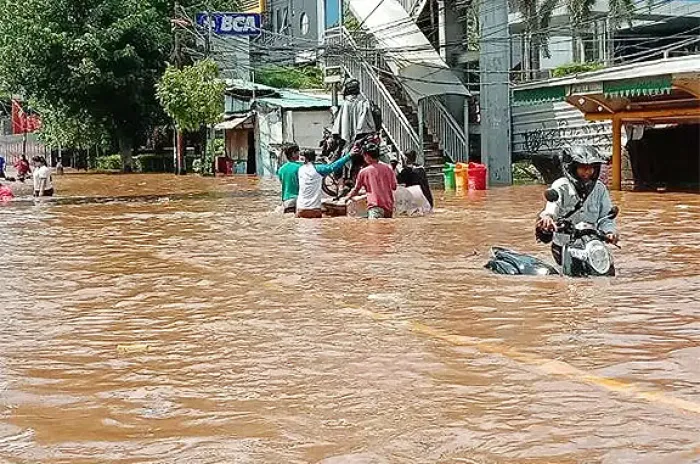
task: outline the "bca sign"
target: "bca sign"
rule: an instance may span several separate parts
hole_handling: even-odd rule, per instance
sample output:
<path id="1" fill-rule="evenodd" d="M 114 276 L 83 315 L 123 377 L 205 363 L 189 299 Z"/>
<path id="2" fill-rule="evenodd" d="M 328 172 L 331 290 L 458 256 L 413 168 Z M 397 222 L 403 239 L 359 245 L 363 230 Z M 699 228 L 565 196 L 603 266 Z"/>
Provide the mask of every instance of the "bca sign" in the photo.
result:
<path id="1" fill-rule="evenodd" d="M 205 29 L 209 27 L 209 22 L 211 22 L 212 32 L 218 35 L 245 36 L 258 36 L 261 32 L 261 17 L 259 13 L 220 13 L 198 13 L 196 19 L 198 25 Z"/>

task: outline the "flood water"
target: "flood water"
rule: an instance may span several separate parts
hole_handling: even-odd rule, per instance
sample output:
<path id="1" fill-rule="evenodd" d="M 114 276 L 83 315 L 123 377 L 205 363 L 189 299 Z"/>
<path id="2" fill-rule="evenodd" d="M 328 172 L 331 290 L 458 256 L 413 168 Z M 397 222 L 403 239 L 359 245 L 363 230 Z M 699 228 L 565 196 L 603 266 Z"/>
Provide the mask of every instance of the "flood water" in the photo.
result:
<path id="1" fill-rule="evenodd" d="M 163 176 L 74 176 L 56 180 L 61 200 L 37 205 L 25 200 L 0 207 L 0 462 L 23 463 L 529 463 L 698 463 L 700 455 L 700 195 L 623 193 L 614 197 L 621 208 L 622 250 L 615 250 L 618 278 L 582 280 L 493 276 L 483 269 L 490 245 L 505 245 L 549 259 L 547 248 L 534 242 L 532 223 L 541 205 L 542 186 L 515 187 L 462 197 L 437 193 L 438 210 L 433 217 L 369 222 L 344 218 L 303 221 L 270 213 L 279 201 L 276 181 Z"/>

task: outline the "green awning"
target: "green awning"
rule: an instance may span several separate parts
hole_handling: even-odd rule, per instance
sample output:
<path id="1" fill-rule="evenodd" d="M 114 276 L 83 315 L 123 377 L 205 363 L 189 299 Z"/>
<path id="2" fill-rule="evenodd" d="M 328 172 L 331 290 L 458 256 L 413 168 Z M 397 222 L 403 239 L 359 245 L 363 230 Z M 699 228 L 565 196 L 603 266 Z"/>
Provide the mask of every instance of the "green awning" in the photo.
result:
<path id="1" fill-rule="evenodd" d="M 672 89 L 672 75 L 668 75 L 637 79 L 631 79 L 619 81 L 603 82 L 603 91 L 606 98 L 624 98 L 646 96 L 665 95 L 670 93 Z"/>
<path id="2" fill-rule="evenodd" d="M 514 90 L 513 101 L 515 105 L 533 105 L 556 101 L 561 101 L 565 100 L 566 94 L 566 88 L 563 86 L 556 86 L 552 87 L 547 87 L 527 89 L 518 90 Z"/>

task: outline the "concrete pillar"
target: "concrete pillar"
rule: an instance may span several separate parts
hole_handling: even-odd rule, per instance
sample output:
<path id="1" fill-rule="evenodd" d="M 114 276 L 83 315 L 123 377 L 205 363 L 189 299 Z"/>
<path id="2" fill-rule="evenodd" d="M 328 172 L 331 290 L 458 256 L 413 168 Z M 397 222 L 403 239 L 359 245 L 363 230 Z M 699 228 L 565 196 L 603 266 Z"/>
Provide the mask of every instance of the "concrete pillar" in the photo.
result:
<path id="1" fill-rule="evenodd" d="M 622 121 L 618 118 L 614 118 L 612 122 L 613 154 L 612 152 L 612 178 L 611 189 L 619 191 L 622 187 L 622 136 L 621 132 L 622 128 Z"/>
<path id="2" fill-rule="evenodd" d="M 510 40 L 508 24 L 508 0 L 481 0 L 480 8 L 481 28 L 480 70 L 481 74 L 480 96 L 481 118 L 481 146 L 482 162 L 488 167 L 489 185 L 512 185 L 511 124 L 510 89 L 509 79 L 510 63 Z"/>

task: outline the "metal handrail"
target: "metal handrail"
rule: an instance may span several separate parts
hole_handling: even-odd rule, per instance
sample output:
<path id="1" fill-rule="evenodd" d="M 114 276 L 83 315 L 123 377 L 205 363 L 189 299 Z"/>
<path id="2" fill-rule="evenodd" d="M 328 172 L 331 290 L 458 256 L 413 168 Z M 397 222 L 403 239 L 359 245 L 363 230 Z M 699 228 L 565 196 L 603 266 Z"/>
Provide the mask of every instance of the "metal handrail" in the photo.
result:
<path id="1" fill-rule="evenodd" d="M 452 162 L 459 163 L 467 163 L 469 160 L 468 145 L 464 130 L 457 122 L 437 97 L 427 97 L 420 101 L 421 108 L 426 125 L 431 130 L 438 140 L 439 145 L 443 150 L 445 154 Z"/>
<path id="2" fill-rule="evenodd" d="M 364 44 L 360 50 L 356 41 L 347 30 L 343 29 L 343 39 L 348 47 L 355 51 L 361 59 L 343 53 L 342 65 L 347 73 L 360 81 L 363 93 L 380 107 L 385 131 L 396 147 L 404 153 L 408 150 L 415 150 L 423 158 L 422 134 L 417 134 L 391 94 L 379 78 L 375 68 L 389 70 L 386 59 L 380 51 L 365 41 L 371 41 L 371 37 L 357 37 Z M 437 97 L 427 97 L 418 102 L 422 119 L 419 124 L 423 123 L 436 138 L 445 155 L 453 162 L 468 162 L 468 145 L 465 130 L 450 113 Z M 340 34 L 328 38 L 330 44 L 340 45 Z"/>
<path id="3" fill-rule="evenodd" d="M 421 100 L 418 104 L 423 112 L 423 120 L 428 129 L 437 139 L 440 147 L 452 162 L 468 162 L 468 146 L 464 128 L 458 122 L 437 97 L 430 97 Z M 366 55 L 365 59 L 378 69 L 390 72 L 390 67 L 386 61 L 386 57 L 378 51 L 372 53 L 368 51 L 374 48 L 370 38 L 362 34 L 356 38 L 352 38 L 352 44 L 358 45 L 358 38 Z M 422 150 L 418 150 L 419 158 L 423 158 Z"/>
<path id="4" fill-rule="evenodd" d="M 383 121 L 383 128 L 395 147 L 404 153 L 410 150 L 414 150 L 421 154 L 421 145 L 419 136 L 413 128 L 405 115 L 395 101 L 392 95 L 378 77 L 376 73 L 368 63 L 361 59 L 343 53 L 342 65 L 347 74 L 359 80 L 363 94 L 380 108 Z M 343 39 L 350 48 L 357 51 L 357 45 L 352 37 L 344 30 Z M 340 35 L 328 37 L 330 45 L 340 45 Z"/>

